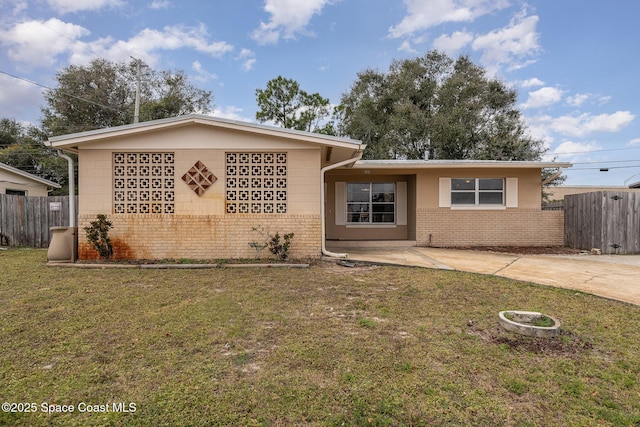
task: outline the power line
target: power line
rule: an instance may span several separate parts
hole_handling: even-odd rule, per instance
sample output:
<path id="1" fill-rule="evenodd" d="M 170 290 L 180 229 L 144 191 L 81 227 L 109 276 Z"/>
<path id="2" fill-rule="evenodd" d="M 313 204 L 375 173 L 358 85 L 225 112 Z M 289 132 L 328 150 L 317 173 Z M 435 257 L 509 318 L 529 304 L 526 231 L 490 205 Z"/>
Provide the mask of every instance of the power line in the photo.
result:
<path id="1" fill-rule="evenodd" d="M 618 160 L 602 161 L 582 162 L 570 162 L 575 165 L 592 164 L 597 164 L 618 163 L 640 162 L 640 160 L 636 159 L 632 160 Z"/>
<path id="2" fill-rule="evenodd" d="M 79 96 L 60 91 L 61 94 L 101 107 L 107 109 L 123 114 L 121 110 L 92 101 L 85 98 L 79 97 Z M 0 70 L 0 73 L 19 80 L 50 90 L 55 90 L 55 89 L 23 77 L 12 74 L 2 70 Z"/>
<path id="3" fill-rule="evenodd" d="M 594 167 L 574 168 L 570 168 L 563 171 L 568 172 L 579 170 L 596 170 L 607 169 L 605 170 L 614 169 L 623 169 L 636 168 L 640 168 L 640 164 L 636 165 L 622 166 L 604 167 L 606 168 L 598 167 Z"/>
<path id="4" fill-rule="evenodd" d="M 595 150 L 584 151 L 562 152 L 553 152 L 548 154 L 555 155 L 566 155 L 581 154 L 585 154 L 597 152 L 621 151 L 624 150 L 636 150 L 640 149 L 640 146 L 636 147 L 620 148 L 605 149 Z"/>

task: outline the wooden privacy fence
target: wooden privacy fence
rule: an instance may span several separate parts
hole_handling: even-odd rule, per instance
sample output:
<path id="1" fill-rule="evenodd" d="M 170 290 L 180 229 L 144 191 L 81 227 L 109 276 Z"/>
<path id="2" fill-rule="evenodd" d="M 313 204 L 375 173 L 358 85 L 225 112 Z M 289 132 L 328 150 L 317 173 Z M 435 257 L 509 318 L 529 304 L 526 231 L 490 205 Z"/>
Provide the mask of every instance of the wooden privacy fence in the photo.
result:
<path id="1" fill-rule="evenodd" d="M 565 234 L 565 245 L 573 248 L 589 250 L 593 248 L 600 249 L 603 254 L 640 254 L 640 192 L 627 192 L 599 191 L 565 196 L 564 202 Z"/>
<path id="2" fill-rule="evenodd" d="M 69 196 L 60 196 L 40 197 L 5 195 L 0 193 L 0 245 L 9 246 L 26 246 L 40 248 L 47 248 L 51 239 L 50 227 L 63 226 L 69 226 Z"/>

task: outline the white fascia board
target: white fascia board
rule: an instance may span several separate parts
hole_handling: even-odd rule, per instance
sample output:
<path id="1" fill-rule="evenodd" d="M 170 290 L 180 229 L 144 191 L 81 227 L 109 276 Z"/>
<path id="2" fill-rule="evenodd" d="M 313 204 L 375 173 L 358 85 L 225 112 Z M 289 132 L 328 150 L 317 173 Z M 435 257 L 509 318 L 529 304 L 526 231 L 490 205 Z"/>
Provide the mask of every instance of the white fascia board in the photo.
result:
<path id="1" fill-rule="evenodd" d="M 568 168 L 573 165 L 570 163 L 544 162 L 528 161 L 493 161 L 489 160 L 485 161 L 463 160 L 431 160 L 427 161 L 413 160 L 362 160 L 355 163 L 353 169 L 434 169 L 467 168 L 525 168 L 529 169 L 534 168 Z"/>

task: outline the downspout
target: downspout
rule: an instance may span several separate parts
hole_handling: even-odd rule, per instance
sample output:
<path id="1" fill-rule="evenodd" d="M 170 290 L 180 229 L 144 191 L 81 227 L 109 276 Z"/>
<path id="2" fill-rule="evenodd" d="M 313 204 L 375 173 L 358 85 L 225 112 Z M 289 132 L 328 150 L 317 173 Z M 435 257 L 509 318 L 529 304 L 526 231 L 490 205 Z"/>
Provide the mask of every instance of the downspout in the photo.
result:
<path id="1" fill-rule="evenodd" d="M 547 184 L 557 178 L 562 174 L 562 168 L 560 167 L 559 166 L 557 172 L 552 175 L 544 180 L 543 182 L 542 180 L 542 186 L 546 185 Z"/>
<path id="2" fill-rule="evenodd" d="M 346 253 L 336 253 L 326 250 L 326 226 L 325 203 L 325 173 L 330 170 L 345 166 L 354 163 L 360 159 L 363 153 L 363 149 L 361 147 L 355 157 L 325 167 L 321 169 L 321 178 L 320 180 L 321 190 L 321 246 L 322 254 L 327 256 L 341 258 L 347 258 L 348 254 Z"/>
<path id="3" fill-rule="evenodd" d="M 69 227 L 76 227 L 76 219 L 75 214 L 76 210 L 75 205 L 75 176 L 73 159 L 70 157 L 64 154 L 61 150 L 57 150 L 58 156 L 67 160 L 68 164 L 68 172 L 69 178 L 68 182 L 69 186 Z"/>

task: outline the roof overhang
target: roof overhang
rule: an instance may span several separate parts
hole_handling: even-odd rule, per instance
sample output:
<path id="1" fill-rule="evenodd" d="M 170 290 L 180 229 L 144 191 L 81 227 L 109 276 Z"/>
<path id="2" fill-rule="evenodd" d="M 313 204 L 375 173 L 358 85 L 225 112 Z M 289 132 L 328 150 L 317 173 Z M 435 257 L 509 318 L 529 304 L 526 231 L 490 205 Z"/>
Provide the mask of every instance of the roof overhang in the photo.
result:
<path id="1" fill-rule="evenodd" d="M 94 142 L 136 135 L 142 133 L 197 124 L 218 128 L 263 135 L 288 140 L 318 145 L 324 147 L 352 150 L 356 152 L 362 152 L 366 146 L 360 141 L 351 139 L 288 129 L 278 127 L 246 122 L 225 119 L 204 115 L 193 114 L 108 128 L 48 138 L 48 145 L 53 148 L 76 153 L 83 146 Z"/>
<path id="2" fill-rule="evenodd" d="M 527 161 L 506 161 L 484 160 L 360 160 L 353 165 L 353 169 L 440 169 L 463 168 L 481 169 L 486 168 L 491 169 L 495 168 L 524 169 L 568 168 L 573 165 L 570 163 Z"/>

